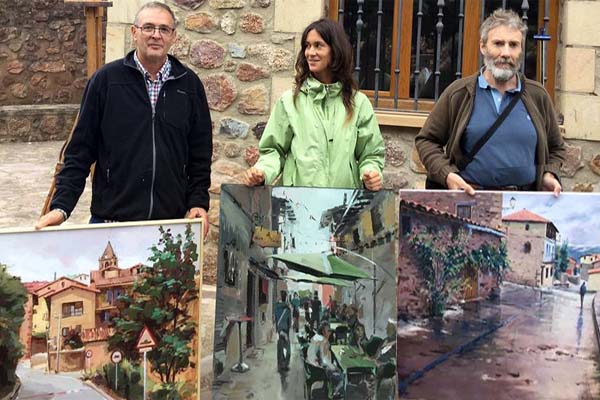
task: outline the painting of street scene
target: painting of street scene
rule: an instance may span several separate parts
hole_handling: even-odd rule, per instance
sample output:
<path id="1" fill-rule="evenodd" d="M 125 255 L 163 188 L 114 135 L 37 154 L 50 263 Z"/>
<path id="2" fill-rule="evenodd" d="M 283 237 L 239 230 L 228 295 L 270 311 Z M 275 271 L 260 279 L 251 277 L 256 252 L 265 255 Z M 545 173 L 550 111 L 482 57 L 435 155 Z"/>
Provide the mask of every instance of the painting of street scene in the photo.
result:
<path id="1" fill-rule="evenodd" d="M 200 350 L 199 332 L 202 243 L 202 220 L 172 220 L 135 223 L 101 224 L 52 228 L 39 231 L 4 231 L 0 236 L 0 393 L 12 392 L 19 399 L 42 399 L 57 398 L 80 399 L 199 399 L 200 370 L 198 362 Z"/>
<path id="2" fill-rule="evenodd" d="M 480 399 L 563 400 L 600 398 L 600 382 L 598 320 L 600 314 L 595 295 L 600 288 L 600 198 L 597 194 L 563 193 L 557 198 L 550 193 L 502 192 L 477 192 L 473 197 L 459 191 L 407 191 L 400 191 L 399 207 L 398 318 L 397 367 L 399 396 L 403 399 L 450 399 L 471 400 Z"/>
<path id="3" fill-rule="evenodd" d="M 249 187 L 238 185 L 222 185 L 220 204 L 220 228 L 215 326 L 212 395 L 213 399 L 363 399 L 393 399 L 396 392 L 396 304 L 397 218 L 394 194 L 390 192 L 292 187 Z"/>

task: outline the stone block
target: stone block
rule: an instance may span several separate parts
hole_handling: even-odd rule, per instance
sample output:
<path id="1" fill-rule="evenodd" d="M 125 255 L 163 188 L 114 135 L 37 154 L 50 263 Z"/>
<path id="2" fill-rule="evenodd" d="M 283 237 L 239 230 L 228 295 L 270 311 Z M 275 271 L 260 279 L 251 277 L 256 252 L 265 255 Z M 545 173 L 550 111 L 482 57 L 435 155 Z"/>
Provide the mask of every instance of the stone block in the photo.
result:
<path id="1" fill-rule="evenodd" d="M 223 63 L 225 54 L 225 49 L 218 43 L 212 40 L 200 40 L 195 42 L 191 45 L 189 58 L 191 63 L 194 65 L 202 68 L 211 69 L 220 67 Z"/>
<path id="2" fill-rule="evenodd" d="M 272 78 L 271 93 L 271 109 L 275 103 L 282 95 L 286 91 L 294 88 L 294 82 L 293 77 L 289 76 L 276 76 Z"/>
<path id="3" fill-rule="evenodd" d="M 246 138 L 248 134 L 249 126 L 246 122 L 231 118 L 227 117 L 220 120 L 219 125 L 219 134 L 231 136 L 233 138 Z"/>
<path id="4" fill-rule="evenodd" d="M 243 8 L 246 4 L 246 0 L 209 0 L 209 4 L 211 8 L 218 9 L 238 9 Z"/>
<path id="5" fill-rule="evenodd" d="M 227 11 L 223 16 L 221 20 L 221 30 L 227 34 L 229 35 L 233 35 L 236 31 L 237 19 L 235 12 L 231 11 Z"/>
<path id="6" fill-rule="evenodd" d="M 596 46 L 600 45 L 600 31 L 598 28 L 598 18 L 600 15 L 600 2 L 596 1 L 567 1 L 565 5 L 563 20 L 563 41 L 565 45 L 573 45 Z"/>
<path id="7" fill-rule="evenodd" d="M 126 1 L 114 1 L 113 6 L 108 8 L 107 15 L 107 22 L 109 23 L 133 24 L 136 14 L 139 8 L 144 4 L 150 2 L 150 0 L 128 0 Z"/>
<path id="8" fill-rule="evenodd" d="M 251 13 L 246 13 L 241 16 L 239 25 L 242 32 L 258 34 L 263 32 L 265 27 L 265 22 L 263 17 L 259 14 L 250 12 Z"/>
<path id="9" fill-rule="evenodd" d="M 278 32 L 303 32 L 304 28 L 310 23 L 324 16 L 325 14 L 325 0 L 289 0 L 281 1 L 274 2 L 274 30 Z M 302 10 L 302 12 L 290 12 L 290 10 Z"/>
<path id="10" fill-rule="evenodd" d="M 218 28 L 219 24 L 219 20 L 213 13 L 207 12 L 201 12 L 193 14 L 186 16 L 184 24 L 186 29 L 201 33 L 209 33 L 213 32 Z"/>
<path id="11" fill-rule="evenodd" d="M 105 55 L 106 63 L 110 62 L 123 57 L 127 52 L 125 41 L 125 36 L 129 34 L 129 28 L 121 25 L 107 24 L 106 31 L 106 44 Z"/>
<path id="12" fill-rule="evenodd" d="M 237 43 L 229 43 L 228 46 L 229 53 L 232 58 L 240 58 L 242 59 L 246 57 L 246 50 L 245 46 L 242 45 Z"/>
<path id="13" fill-rule="evenodd" d="M 241 92 L 237 110 L 242 114 L 251 115 L 264 115 L 268 113 L 269 107 L 268 91 L 263 85 L 257 85 L 246 89 Z"/>
<path id="14" fill-rule="evenodd" d="M 195 9 L 199 8 L 202 4 L 204 4 L 206 0 L 175 0 L 175 3 L 180 6 L 186 8 L 191 9 Z"/>
<path id="15" fill-rule="evenodd" d="M 562 63 L 561 90 L 566 91 L 572 91 L 592 93 L 595 88 L 595 68 L 596 50 L 589 48 L 565 48 Z"/>
<path id="16" fill-rule="evenodd" d="M 572 139 L 580 139 L 600 141 L 600 131 L 598 128 L 600 125 L 600 97 L 596 96 L 578 94 L 562 93 L 560 96 L 560 111 L 564 116 L 564 126 L 566 130 L 565 138 Z"/>
<path id="17" fill-rule="evenodd" d="M 237 90 L 234 82 L 232 78 L 225 74 L 220 73 L 218 74 L 212 74 L 203 79 L 204 84 L 207 96 L 207 100 L 210 108 L 219 111 L 223 111 L 229 107 L 237 97 Z"/>
<path id="18" fill-rule="evenodd" d="M 247 164 L 251 167 L 255 165 L 258 160 L 259 156 L 259 152 L 257 146 L 250 146 L 246 148 L 245 153 L 245 160 Z"/>
<path id="19" fill-rule="evenodd" d="M 245 82 L 253 81 L 269 77 L 269 71 L 263 67 L 256 65 L 248 63 L 241 63 L 237 66 L 236 73 L 236 77 L 241 81 L 247 81 Z"/>

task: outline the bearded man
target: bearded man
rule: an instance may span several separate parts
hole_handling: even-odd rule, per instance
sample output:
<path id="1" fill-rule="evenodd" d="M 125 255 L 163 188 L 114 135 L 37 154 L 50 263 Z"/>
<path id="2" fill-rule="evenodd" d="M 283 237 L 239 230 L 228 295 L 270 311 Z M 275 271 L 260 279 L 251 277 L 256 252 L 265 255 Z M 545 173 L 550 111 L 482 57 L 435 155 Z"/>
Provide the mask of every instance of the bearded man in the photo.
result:
<path id="1" fill-rule="evenodd" d="M 461 189 L 472 195 L 478 190 L 539 190 L 552 191 L 557 197 L 561 190 L 559 171 L 565 156 L 565 145 L 561 136 L 551 99 L 543 86 L 520 73 L 527 27 L 514 11 L 497 9 L 483 22 L 480 29 L 480 50 L 483 56 L 484 64 L 478 74 L 453 82 L 442 94 L 415 140 L 416 148 L 427 171 L 429 188 Z"/>

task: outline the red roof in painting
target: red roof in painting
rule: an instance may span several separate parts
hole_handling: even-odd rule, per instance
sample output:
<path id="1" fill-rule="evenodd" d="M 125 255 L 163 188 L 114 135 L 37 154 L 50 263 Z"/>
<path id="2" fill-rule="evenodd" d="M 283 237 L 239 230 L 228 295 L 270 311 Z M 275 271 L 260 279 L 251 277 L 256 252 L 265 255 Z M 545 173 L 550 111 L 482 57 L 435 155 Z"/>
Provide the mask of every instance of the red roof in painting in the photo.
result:
<path id="1" fill-rule="evenodd" d="M 549 223 L 552 222 L 539 215 L 529 211 L 525 209 L 508 215 L 502 218 L 503 221 L 522 222 L 532 222 Z"/>
<path id="2" fill-rule="evenodd" d="M 31 282 L 27 282 L 23 283 L 23 285 L 27 291 L 28 293 L 35 294 L 35 291 L 44 286 L 48 284 L 50 282 L 44 281 L 33 281 Z"/>
<path id="3" fill-rule="evenodd" d="M 497 229 L 475 222 L 470 219 L 460 217 L 455 214 L 440 210 L 435 208 L 418 202 L 401 199 L 400 204 L 429 214 L 438 216 L 444 218 L 451 219 L 464 222 L 464 223 L 485 228 L 491 229 L 501 233 L 503 233 Z"/>

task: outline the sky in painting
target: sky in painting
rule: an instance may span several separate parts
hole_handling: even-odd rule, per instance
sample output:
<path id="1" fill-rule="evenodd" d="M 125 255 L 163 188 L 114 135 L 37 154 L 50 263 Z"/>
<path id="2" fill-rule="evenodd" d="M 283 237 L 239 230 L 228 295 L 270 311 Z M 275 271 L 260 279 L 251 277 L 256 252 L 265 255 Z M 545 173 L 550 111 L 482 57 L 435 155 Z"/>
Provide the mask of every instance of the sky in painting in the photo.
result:
<path id="1" fill-rule="evenodd" d="M 272 196 L 290 200 L 296 216 L 296 223 L 287 225 L 285 229 L 291 229 L 296 239 L 296 247 L 295 252 L 300 253 L 305 253 L 325 251 L 330 249 L 329 237 L 330 235 L 328 227 L 320 229 L 319 225 L 322 213 L 329 209 L 343 204 L 345 193 L 349 202 L 354 191 L 350 190 L 328 189 L 316 191 L 311 188 L 293 188 L 273 187 Z"/>
<path id="2" fill-rule="evenodd" d="M 503 216 L 525 209 L 540 215 L 553 222 L 559 231 L 561 240 L 568 240 L 570 246 L 600 246 L 600 198 L 597 194 L 585 193 L 562 193 L 558 199 L 547 193 L 518 193 L 504 192 L 503 197 Z M 510 205 L 510 200 L 514 196 L 514 210 Z"/>
<path id="3" fill-rule="evenodd" d="M 150 247 L 158 242 L 160 235 L 157 225 L 152 226 L 131 226 L 115 228 L 104 227 L 91 229 L 85 229 L 12 233 L 0 233 L 0 263 L 8 265 L 8 271 L 13 275 L 20 277 L 22 282 L 41 281 L 52 281 L 55 277 L 70 276 L 82 273 L 90 274 L 91 270 L 98 270 L 98 260 L 103 253 L 109 240 L 118 259 L 120 268 L 127 268 L 139 263 L 147 263 L 148 258 L 151 254 Z M 167 225 L 174 233 L 185 232 L 185 224 Z"/>

